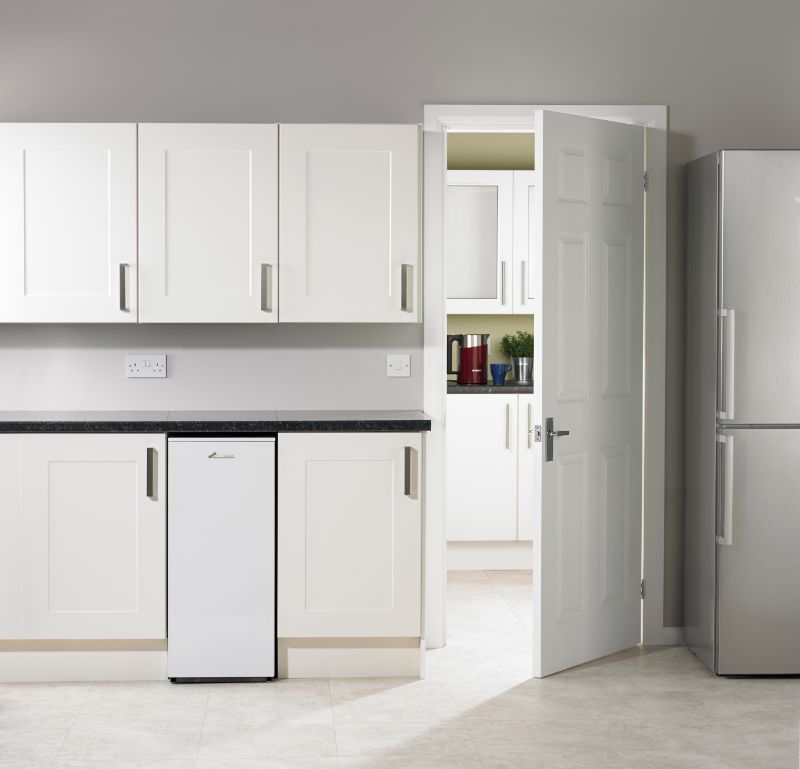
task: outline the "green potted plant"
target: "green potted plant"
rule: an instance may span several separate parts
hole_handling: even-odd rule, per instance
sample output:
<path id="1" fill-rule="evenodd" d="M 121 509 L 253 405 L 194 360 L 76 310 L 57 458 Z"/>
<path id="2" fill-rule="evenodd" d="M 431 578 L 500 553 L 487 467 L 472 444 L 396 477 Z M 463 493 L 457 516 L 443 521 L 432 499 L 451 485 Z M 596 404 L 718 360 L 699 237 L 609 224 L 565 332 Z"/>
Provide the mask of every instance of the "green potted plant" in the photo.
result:
<path id="1" fill-rule="evenodd" d="M 534 343 L 532 334 L 525 331 L 519 330 L 513 334 L 507 334 L 502 337 L 500 344 L 500 351 L 511 359 L 517 383 L 527 384 L 532 382 L 532 368 Z"/>

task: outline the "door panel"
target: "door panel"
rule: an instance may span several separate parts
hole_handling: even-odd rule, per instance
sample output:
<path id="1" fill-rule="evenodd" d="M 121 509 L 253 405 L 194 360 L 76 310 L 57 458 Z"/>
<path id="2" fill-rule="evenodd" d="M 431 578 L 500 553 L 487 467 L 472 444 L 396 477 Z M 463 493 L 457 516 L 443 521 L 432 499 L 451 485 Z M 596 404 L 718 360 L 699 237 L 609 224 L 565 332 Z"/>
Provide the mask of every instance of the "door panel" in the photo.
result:
<path id="1" fill-rule="evenodd" d="M 725 414 L 720 417 L 741 424 L 800 423 L 800 357 L 786 352 L 800 348 L 800 301 L 798 255 L 800 248 L 800 151 L 723 151 L 721 155 L 721 308 L 730 311 L 720 321 L 723 386 L 718 407 Z"/>
<path id="2" fill-rule="evenodd" d="M 553 460 L 547 462 L 544 444 L 536 443 L 535 481 L 539 496 L 534 528 L 535 617 L 540 619 L 540 632 L 535 635 L 534 672 L 541 677 L 636 644 L 640 639 L 643 288 L 644 232 L 643 193 L 637 183 L 643 176 L 644 128 L 556 113 L 539 113 L 536 153 L 540 182 L 534 227 L 541 240 L 541 263 L 536 265 L 537 331 L 534 366 L 534 410 L 544 432 L 549 417 L 555 430 L 570 433 L 553 439 Z"/>
<path id="3" fill-rule="evenodd" d="M 23 638 L 78 639 L 160 639 L 166 637 L 166 558 L 165 441 L 163 435 L 37 435 L 21 437 L 22 605 L 21 634 Z M 148 449 L 156 450 L 153 493 L 148 496 Z"/>
<path id="4" fill-rule="evenodd" d="M 280 319 L 287 322 L 419 322 L 420 180 L 419 127 L 414 125 L 280 125 L 280 252 L 281 256 Z"/>
<path id="5" fill-rule="evenodd" d="M 512 254 L 513 236 L 513 171 L 449 171 L 447 175 L 445 227 L 447 283 L 446 292 L 448 313 L 480 313 L 506 314 L 512 312 L 514 275 Z"/>
<path id="6" fill-rule="evenodd" d="M 493 394 L 454 394 L 447 396 L 446 440 L 447 444 L 447 541 L 505 541 L 517 539 L 517 396 Z"/>
<path id="7" fill-rule="evenodd" d="M 513 205 L 513 281 L 514 285 L 513 298 L 513 313 L 534 313 L 534 279 L 535 265 L 538 257 L 536 251 L 539 241 L 536 234 L 535 223 L 537 171 L 513 171 L 514 190 Z"/>
<path id="8" fill-rule="evenodd" d="M 136 148 L 136 125 L 130 124 L 0 124 L 0 282 L 0 322 L 94 322 L 121 323 L 137 321 Z"/>
<path id="9" fill-rule="evenodd" d="M 278 255 L 277 250 L 277 125 L 250 125 L 142 124 L 139 128 L 139 206 L 141 322 L 277 322 Z"/>
<path id="10" fill-rule="evenodd" d="M 724 478 L 722 497 L 719 501 L 717 558 L 718 594 L 717 672 L 721 674 L 792 674 L 800 671 L 800 601 L 797 594 L 800 581 L 800 517 L 797 510 L 800 497 L 800 429 L 741 429 L 725 431 L 720 460 L 732 473 L 732 478 Z M 732 452 L 732 462 L 726 462 L 725 452 Z M 725 492 L 732 494 L 732 498 L 724 499 Z"/>
<path id="11" fill-rule="evenodd" d="M 278 531 L 278 637 L 416 637 L 420 635 L 421 585 L 421 509 L 418 486 L 421 439 L 419 434 L 288 434 L 279 436 Z"/>

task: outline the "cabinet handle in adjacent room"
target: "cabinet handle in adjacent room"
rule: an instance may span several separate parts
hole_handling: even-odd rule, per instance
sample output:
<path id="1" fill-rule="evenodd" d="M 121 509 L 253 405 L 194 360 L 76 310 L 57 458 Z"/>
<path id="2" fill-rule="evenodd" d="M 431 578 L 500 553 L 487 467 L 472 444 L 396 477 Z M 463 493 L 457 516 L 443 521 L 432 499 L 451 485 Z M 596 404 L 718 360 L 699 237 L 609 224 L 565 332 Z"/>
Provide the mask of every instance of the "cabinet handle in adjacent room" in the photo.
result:
<path id="1" fill-rule="evenodd" d="M 510 404 L 507 403 L 505 406 L 505 448 L 506 450 L 510 449 Z"/>
<path id="2" fill-rule="evenodd" d="M 270 313 L 273 311 L 272 304 L 273 286 L 272 269 L 272 264 L 261 264 L 261 310 Z"/>
<path id="3" fill-rule="evenodd" d="M 404 495 L 416 500 L 418 493 L 418 473 L 417 450 L 407 445 L 404 449 Z"/>
<path id="4" fill-rule="evenodd" d="M 119 266 L 119 310 L 125 312 L 129 312 L 128 295 L 128 276 L 129 264 L 125 263 L 121 263 Z"/>
<path id="5" fill-rule="evenodd" d="M 501 265 L 501 305 L 506 305 L 506 282 L 507 262 L 502 260 Z"/>
<path id="6" fill-rule="evenodd" d="M 527 406 L 527 445 L 528 449 L 532 449 L 532 435 L 533 431 L 532 426 L 532 404 L 529 403 Z"/>
<path id="7" fill-rule="evenodd" d="M 720 359 L 720 375 L 719 379 L 722 383 L 722 395 L 725 403 L 720 409 L 718 414 L 719 418 L 732 420 L 734 416 L 734 388 L 735 366 L 735 310 L 722 308 L 717 312 L 720 319 L 720 346 L 721 354 L 725 357 Z"/>
<path id="8" fill-rule="evenodd" d="M 527 262 L 523 261 L 521 264 L 521 303 L 522 305 L 526 304 L 527 300 L 526 282 Z"/>
<path id="9" fill-rule="evenodd" d="M 158 453 L 155 448 L 147 448 L 146 471 L 146 496 L 155 501 L 157 497 L 157 467 Z"/>
<path id="10" fill-rule="evenodd" d="M 405 312 L 413 312 L 413 265 L 407 264 L 401 265 L 401 310 Z"/>
<path id="11" fill-rule="evenodd" d="M 733 522 L 733 486 L 734 454 L 734 440 L 732 436 L 720 434 L 717 436 L 718 450 L 718 465 L 717 469 L 718 479 L 717 502 L 717 523 L 716 542 L 721 545 L 732 546 Z"/>

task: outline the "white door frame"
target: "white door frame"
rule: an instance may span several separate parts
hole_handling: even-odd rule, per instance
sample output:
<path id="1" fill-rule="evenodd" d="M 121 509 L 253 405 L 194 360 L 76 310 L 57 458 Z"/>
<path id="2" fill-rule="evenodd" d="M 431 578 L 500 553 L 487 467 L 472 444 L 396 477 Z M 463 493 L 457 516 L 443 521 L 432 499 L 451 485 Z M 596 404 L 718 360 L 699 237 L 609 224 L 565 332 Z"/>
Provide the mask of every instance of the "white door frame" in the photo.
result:
<path id="1" fill-rule="evenodd" d="M 645 203 L 645 289 L 643 531 L 643 570 L 647 596 L 643 606 L 643 642 L 650 645 L 681 643 L 683 630 L 663 624 L 665 471 L 666 252 L 668 107 L 659 105 L 430 105 L 424 106 L 424 381 L 423 408 L 432 419 L 432 429 L 426 440 L 425 497 L 425 636 L 427 648 L 443 647 L 446 637 L 446 591 L 445 458 L 444 437 L 446 381 L 445 354 L 446 312 L 443 237 L 446 160 L 446 133 L 453 130 L 533 130 L 536 110 L 549 110 L 646 126 L 646 165 L 649 185 Z"/>

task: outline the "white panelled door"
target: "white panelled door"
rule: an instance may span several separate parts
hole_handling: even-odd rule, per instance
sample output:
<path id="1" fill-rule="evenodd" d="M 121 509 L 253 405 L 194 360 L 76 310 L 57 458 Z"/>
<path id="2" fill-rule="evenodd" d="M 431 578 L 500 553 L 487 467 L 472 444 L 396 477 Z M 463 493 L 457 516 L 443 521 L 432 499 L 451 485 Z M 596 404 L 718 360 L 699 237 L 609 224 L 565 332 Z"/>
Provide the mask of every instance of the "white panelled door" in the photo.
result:
<path id="1" fill-rule="evenodd" d="M 137 319 L 136 271 L 137 257 L 136 212 L 136 124 L 0 124 L 0 322 L 91 323 L 135 323 Z"/>
<path id="2" fill-rule="evenodd" d="M 266 323 L 277 322 L 278 275 L 277 126 L 253 124 L 140 124 L 139 129 L 139 228 L 140 318 L 141 322 L 221 322 Z"/>
<path id="3" fill-rule="evenodd" d="M 644 128 L 544 111 L 537 113 L 536 154 L 541 181 L 535 226 L 543 239 L 535 295 L 539 297 L 535 362 L 535 414 L 543 432 L 535 463 L 541 496 L 534 527 L 534 617 L 540 624 L 534 635 L 534 675 L 542 677 L 637 644 L 640 640 L 641 510 L 642 474 L 643 214 Z M 568 435 L 548 438 L 548 418 L 553 419 L 552 432 L 568 431 Z M 548 442 L 552 443 L 552 459 L 548 455 Z"/>
<path id="4" fill-rule="evenodd" d="M 417 323 L 421 317 L 420 266 L 420 131 L 417 125 L 280 125 L 280 321 L 285 322 L 368 322 Z"/>

